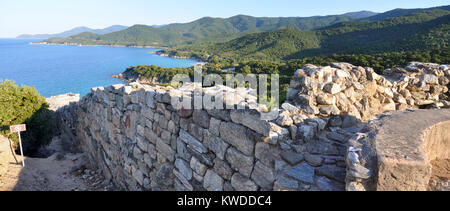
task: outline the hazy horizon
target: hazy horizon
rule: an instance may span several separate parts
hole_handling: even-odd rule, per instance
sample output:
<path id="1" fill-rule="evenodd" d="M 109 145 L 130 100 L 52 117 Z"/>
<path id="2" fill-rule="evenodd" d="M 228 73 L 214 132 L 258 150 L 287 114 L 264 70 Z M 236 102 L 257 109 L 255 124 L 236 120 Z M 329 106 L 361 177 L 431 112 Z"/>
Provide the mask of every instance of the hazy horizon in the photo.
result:
<path id="1" fill-rule="evenodd" d="M 132 26 L 137 24 L 152 25 L 165 25 L 175 23 L 184 23 L 191 22 L 203 17 L 226 18 L 241 14 L 258 17 L 302 17 L 336 15 L 350 12 L 367 11 L 380 13 L 399 8 L 405 9 L 434 7 L 448 5 L 448 0 L 432 0 L 425 2 L 417 0 L 400 0 L 395 2 L 388 0 L 374 0 L 370 2 L 363 2 L 355 0 L 349 0 L 338 2 L 329 0 L 305 1 L 280 0 L 275 2 L 270 0 L 247 0 L 243 1 L 233 0 L 224 1 L 194 0 L 188 2 L 175 0 L 155 1 L 132 0 L 124 2 L 116 0 L 101 0 L 93 2 L 86 0 L 69 1 L 49 0 L 36 1 L 28 0 L 17 0 L 8 2 L 0 1 L 0 38 L 14 38 L 22 34 L 57 34 L 78 27 L 88 27 L 94 29 L 102 29 L 114 25 Z"/>

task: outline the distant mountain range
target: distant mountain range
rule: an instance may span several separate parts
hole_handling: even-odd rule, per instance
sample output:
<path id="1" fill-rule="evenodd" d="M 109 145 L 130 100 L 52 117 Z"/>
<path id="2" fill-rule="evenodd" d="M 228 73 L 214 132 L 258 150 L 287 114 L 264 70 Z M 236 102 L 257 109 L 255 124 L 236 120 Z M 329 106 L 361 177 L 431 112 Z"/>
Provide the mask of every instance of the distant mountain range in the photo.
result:
<path id="1" fill-rule="evenodd" d="M 65 38 L 86 32 L 89 32 L 101 35 L 119 31 L 123 30 L 129 27 L 125 26 L 117 25 L 114 25 L 103 29 L 93 29 L 86 27 L 77 27 L 73 29 L 61 33 L 55 34 L 33 34 L 35 35 L 27 34 L 20 35 L 16 38 L 23 39 L 39 39 L 60 38 Z"/>
<path id="2" fill-rule="evenodd" d="M 340 15 L 305 17 L 255 17 L 243 15 L 239 15 L 228 18 L 219 18 L 205 17 L 189 23 L 179 23 L 160 26 L 135 25 L 122 30 L 102 35 L 94 32 L 85 32 L 65 38 L 51 38 L 44 41 L 48 43 L 61 44 L 105 45 L 140 46 L 171 47 L 164 50 L 165 54 L 182 57 L 195 56 L 199 58 L 206 58 L 211 55 L 216 55 L 223 58 L 283 61 L 314 56 L 325 56 L 333 54 L 368 54 L 405 51 L 439 49 L 448 47 L 450 38 L 450 5 L 432 8 L 414 9 L 397 9 L 382 13 L 376 13 L 368 11 L 353 12 Z"/>
<path id="3" fill-rule="evenodd" d="M 205 17 L 189 23 L 179 23 L 160 26 L 157 27 L 144 25 L 135 25 L 124 30 L 95 37 L 91 34 L 84 34 L 85 37 L 79 35 L 62 39 L 50 39 L 45 41 L 52 43 L 72 43 L 102 45 L 116 45 L 139 46 L 171 46 L 183 44 L 189 44 L 201 42 L 218 41 L 227 41 L 248 34 L 258 32 L 264 32 L 290 28 L 298 30 L 312 30 L 332 25 L 337 23 L 357 20 L 362 18 L 366 18 L 378 14 L 367 11 L 361 11 L 338 15 L 305 17 L 255 17 L 243 15 L 239 15 L 228 18 L 219 18 Z"/>
<path id="4" fill-rule="evenodd" d="M 316 30 L 306 31 L 290 29 L 282 29 L 259 33 L 248 34 L 226 42 L 193 44 L 163 50 L 164 54 L 181 57 L 193 57 L 205 58 L 209 55 L 216 55 L 223 58 L 275 61 L 284 61 L 316 56 L 329 56 L 333 54 L 371 54 L 392 52 L 439 49 L 449 47 L 450 37 L 450 6 L 436 8 L 405 10 L 395 10 L 362 19 L 358 21 L 342 22 Z"/>

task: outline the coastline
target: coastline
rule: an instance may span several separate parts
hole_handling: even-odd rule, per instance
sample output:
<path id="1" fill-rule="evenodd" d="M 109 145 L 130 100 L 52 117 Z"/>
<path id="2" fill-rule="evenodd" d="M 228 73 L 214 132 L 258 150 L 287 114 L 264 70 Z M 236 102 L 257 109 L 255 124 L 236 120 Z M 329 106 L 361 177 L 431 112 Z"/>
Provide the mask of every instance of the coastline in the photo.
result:
<path id="1" fill-rule="evenodd" d="M 147 53 L 150 55 L 155 55 L 163 57 L 167 57 L 177 59 L 189 59 L 197 61 L 199 63 L 205 63 L 205 61 L 198 59 L 200 58 L 192 57 L 183 57 L 170 55 L 168 54 L 160 53 L 161 50 L 166 49 L 169 47 L 148 46 L 136 46 L 116 45 L 91 45 L 75 43 L 63 43 L 65 44 L 58 43 L 38 42 L 31 42 L 28 44 L 33 45 L 49 45 L 64 46 L 68 46 L 89 47 L 117 47 L 130 48 L 151 49 L 160 49 L 160 50 L 155 52 L 155 51 Z"/>
<path id="2" fill-rule="evenodd" d="M 136 46 L 118 45 L 91 45 L 87 44 L 71 43 L 63 43 L 65 44 L 57 43 L 39 42 L 31 42 L 28 44 L 33 45 L 47 45 L 72 46 L 76 46 L 83 47 L 87 46 L 92 47 L 122 47 L 133 48 L 137 48 L 160 49 L 164 49 L 168 47 L 150 46 Z"/>

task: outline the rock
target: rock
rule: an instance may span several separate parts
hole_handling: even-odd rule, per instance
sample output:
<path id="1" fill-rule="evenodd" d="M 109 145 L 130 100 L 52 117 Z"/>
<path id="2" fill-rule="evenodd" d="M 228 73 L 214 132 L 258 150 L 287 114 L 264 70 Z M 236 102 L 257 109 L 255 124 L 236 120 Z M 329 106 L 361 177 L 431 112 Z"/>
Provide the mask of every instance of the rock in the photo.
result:
<path id="1" fill-rule="evenodd" d="M 273 166 L 275 161 L 278 159 L 280 154 L 279 149 L 275 147 L 271 147 L 270 144 L 263 142 L 259 142 L 256 144 L 255 151 L 255 158 L 256 158 L 263 163 L 268 166 Z"/>
<path id="2" fill-rule="evenodd" d="M 216 158 L 214 161 L 214 171 L 223 178 L 227 180 L 231 180 L 232 174 L 233 176 L 233 171 L 229 165 L 224 161 Z"/>
<path id="3" fill-rule="evenodd" d="M 223 189 L 223 184 L 224 182 L 222 178 L 213 171 L 212 170 L 208 170 L 206 173 L 205 177 L 204 175 L 204 180 L 203 187 L 208 191 L 222 191 Z"/>
<path id="4" fill-rule="evenodd" d="M 191 148 L 198 152 L 199 153 L 204 153 L 208 152 L 208 150 L 202 143 L 185 131 L 184 130 L 180 130 L 179 139 L 183 141 L 185 143 Z"/>
<path id="5" fill-rule="evenodd" d="M 312 154 L 325 155 L 339 155 L 339 151 L 338 150 L 335 146 L 330 143 L 325 142 L 321 141 L 316 141 L 309 143 L 306 147 L 308 152 Z"/>
<path id="6" fill-rule="evenodd" d="M 255 165 L 253 172 L 251 176 L 252 180 L 259 186 L 263 189 L 266 190 L 271 190 L 273 187 L 273 183 L 275 180 L 275 174 L 274 169 L 271 168 L 258 161 Z"/>
<path id="7" fill-rule="evenodd" d="M 343 168 L 338 167 L 334 165 L 323 165 L 325 166 L 318 167 L 316 170 L 316 174 L 319 175 L 327 177 L 343 183 L 345 182 L 346 172 L 347 171 Z"/>
<path id="8" fill-rule="evenodd" d="M 293 120 L 295 124 L 299 124 L 303 123 L 307 118 L 308 120 L 308 117 L 304 115 L 300 114 L 296 114 L 298 115 L 295 115 L 291 117 Z"/>
<path id="9" fill-rule="evenodd" d="M 320 177 L 320 176 L 316 178 L 316 184 L 320 191 L 344 191 L 345 189 L 345 185 L 342 183 L 337 182 L 329 179 L 325 177 Z"/>
<path id="10" fill-rule="evenodd" d="M 314 167 L 317 167 L 322 165 L 324 161 L 324 160 L 321 156 L 317 155 L 313 155 L 309 153 L 305 153 L 304 157 L 308 164 Z"/>
<path id="11" fill-rule="evenodd" d="M 314 126 L 310 125 L 300 125 L 298 128 L 297 134 L 297 138 L 299 138 L 305 141 L 305 142 L 309 142 L 315 138 L 316 134 L 316 128 Z"/>
<path id="12" fill-rule="evenodd" d="M 207 130 L 197 125 L 198 124 L 191 123 L 188 127 L 189 130 L 187 132 L 193 136 L 196 139 L 201 142 L 203 141 L 204 132 L 207 131 Z"/>
<path id="13" fill-rule="evenodd" d="M 364 179 L 368 179 L 372 176 L 370 170 L 364 167 L 359 164 L 355 164 L 352 166 L 350 166 L 347 172 L 348 176 L 350 176 L 354 178 Z"/>
<path id="14" fill-rule="evenodd" d="M 242 126 L 238 125 L 234 123 L 224 122 L 221 123 L 220 132 L 221 136 L 225 142 L 226 142 L 235 147 L 240 151 L 246 155 L 250 156 L 253 155 L 254 147 L 255 144 L 253 140 L 250 139 L 247 135 L 247 130 Z"/>
<path id="15" fill-rule="evenodd" d="M 210 117 L 206 110 L 194 110 L 193 115 L 193 119 L 194 123 L 206 129 L 208 129 L 210 125 Z"/>
<path id="16" fill-rule="evenodd" d="M 349 115 L 345 115 L 343 118 L 343 120 L 342 127 L 345 128 L 349 128 L 353 127 L 357 125 L 361 122 L 359 119 L 354 116 Z"/>
<path id="17" fill-rule="evenodd" d="M 173 173 L 177 179 L 181 182 L 182 187 L 177 188 L 177 191 L 193 191 L 194 189 L 187 179 L 182 175 L 183 174 L 174 169 L 173 172 Z"/>
<path id="18" fill-rule="evenodd" d="M 284 176 L 280 176 L 275 182 L 273 190 L 276 191 L 297 191 L 299 187 L 299 186 L 298 182 L 292 179 L 290 179 Z"/>
<path id="19" fill-rule="evenodd" d="M 175 153 L 174 150 L 161 139 L 158 139 L 157 142 L 156 146 L 156 150 L 167 159 L 171 162 L 174 162 L 175 160 L 174 155 L 175 157 Z"/>
<path id="20" fill-rule="evenodd" d="M 322 94 L 317 96 L 317 103 L 321 104 L 322 105 L 335 105 L 336 103 L 336 97 L 332 95 L 328 94 Z"/>
<path id="21" fill-rule="evenodd" d="M 327 121 L 324 120 L 320 118 L 311 118 L 307 120 L 308 125 L 313 125 L 310 123 L 315 123 L 317 125 L 317 129 L 318 131 L 322 131 L 326 128 L 327 124 Z"/>
<path id="22" fill-rule="evenodd" d="M 448 86 L 446 85 L 450 84 L 450 79 L 446 77 L 440 77 L 439 80 L 439 84 L 443 86 Z"/>
<path id="23" fill-rule="evenodd" d="M 313 184 L 314 182 L 314 178 L 315 172 L 314 168 L 306 163 L 302 163 L 302 164 L 296 166 L 287 171 L 286 174 L 291 177 L 305 183 Z"/>
<path id="24" fill-rule="evenodd" d="M 231 183 L 231 184 L 234 190 L 237 191 L 257 191 L 258 189 L 255 183 L 246 177 L 238 173 L 236 173 L 232 176 Z"/>
<path id="25" fill-rule="evenodd" d="M 190 166 L 194 171 L 194 172 L 200 176 L 204 176 L 207 170 L 207 167 L 199 161 L 196 157 L 192 157 L 190 162 Z"/>
<path id="26" fill-rule="evenodd" d="M 166 188 L 172 185 L 174 176 L 173 173 L 173 166 L 167 163 L 164 163 L 159 169 L 156 174 L 155 181 L 157 185 L 162 187 L 165 188 Z"/>
<path id="27" fill-rule="evenodd" d="M 325 86 L 323 90 L 323 91 L 333 95 L 338 93 L 342 91 L 342 89 L 340 85 L 335 83 L 330 83 L 326 85 Z"/>
<path id="28" fill-rule="evenodd" d="M 218 119 L 229 122 L 231 119 L 230 112 L 228 110 L 220 109 L 214 109 L 212 110 L 207 110 L 208 114 L 213 117 L 217 119 Z"/>
<path id="29" fill-rule="evenodd" d="M 291 113 L 299 113 L 300 111 L 300 109 L 291 104 L 287 103 L 283 103 L 282 106 L 282 108 L 290 112 Z"/>
<path id="30" fill-rule="evenodd" d="M 204 145 L 216 154 L 218 158 L 222 159 L 223 160 L 225 159 L 225 155 L 227 148 L 228 150 L 229 145 L 220 138 L 215 136 L 207 131 L 206 132 L 204 138 Z"/>
<path id="31" fill-rule="evenodd" d="M 178 170 L 187 180 L 191 180 L 193 175 L 192 174 L 192 170 L 187 162 L 181 159 L 176 159 L 175 164 L 175 166 Z"/>
<path id="32" fill-rule="evenodd" d="M 179 137 L 177 140 L 177 155 L 181 158 L 182 158 L 187 161 L 190 161 L 192 156 L 191 155 L 188 150 L 187 151 L 186 145 Z"/>
<path id="33" fill-rule="evenodd" d="M 340 111 L 341 112 L 337 106 L 333 105 L 329 106 L 321 106 L 320 109 L 320 113 L 324 115 L 340 115 Z"/>
<path id="34" fill-rule="evenodd" d="M 290 164 L 293 165 L 295 165 L 303 161 L 304 160 L 304 156 L 302 154 L 298 154 L 291 151 L 287 151 L 281 154 L 282 158 Z"/>
<path id="35" fill-rule="evenodd" d="M 328 122 L 329 126 L 332 127 L 341 127 L 342 125 L 342 118 L 340 116 L 336 116 L 331 118 L 330 119 Z"/>
<path id="36" fill-rule="evenodd" d="M 331 132 L 327 134 L 327 138 L 329 138 L 330 139 L 344 144 L 348 142 L 349 138 L 345 137 L 345 136 L 335 132 Z"/>
<path id="37" fill-rule="evenodd" d="M 210 133 L 214 135 L 219 137 L 220 135 L 220 127 L 221 121 L 215 118 L 211 118 L 209 130 Z"/>
<path id="38" fill-rule="evenodd" d="M 135 180 L 142 186 L 143 186 L 144 182 L 144 174 L 140 170 L 133 167 L 132 168 L 132 175 Z"/>
<path id="39" fill-rule="evenodd" d="M 280 116 L 276 121 L 277 124 L 284 127 L 288 127 L 292 125 L 293 123 L 294 125 L 294 122 L 291 117 L 287 116 Z"/>
<path id="40" fill-rule="evenodd" d="M 245 110 L 243 119 L 241 124 L 264 136 L 269 136 L 269 134 L 272 130 L 271 131 L 272 127 L 267 121 L 262 120 L 261 115 L 258 111 L 254 110 Z"/>
<path id="41" fill-rule="evenodd" d="M 236 171 L 238 171 L 243 175 L 249 177 L 250 177 L 251 174 L 253 169 L 253 163 L 254 159 L 253 157 L 249 157 L 241 153 L 234 148 L 230 147 L 227 152 L 226 157 L 226 159 Z"/>

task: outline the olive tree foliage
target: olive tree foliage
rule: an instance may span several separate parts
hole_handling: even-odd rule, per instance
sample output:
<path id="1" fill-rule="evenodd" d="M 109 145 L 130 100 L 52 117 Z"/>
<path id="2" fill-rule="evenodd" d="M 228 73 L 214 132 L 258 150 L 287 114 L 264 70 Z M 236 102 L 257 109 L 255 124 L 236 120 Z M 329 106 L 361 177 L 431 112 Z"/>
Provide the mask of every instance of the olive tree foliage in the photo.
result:
<path id="1" fill-rule="evenodd" d="M 27 131 L 22 134 L 22 138 L 25 154 L 31 154 L 37 151 L 40 146 L 50 143 L 53 135 L 53 113 L 48 108 L 45 98 L 41 96 L 34 87 L 26 86 L 18 86 L 12 81 L 7 80 L 3 81 L 0 81 L 0 124 L 1 130 L 0 134 L 9 137 L 16 145 L 18 140 L 17 135 L 10 133 L 9 126 L 19 124 L 27 124 Z"/>

